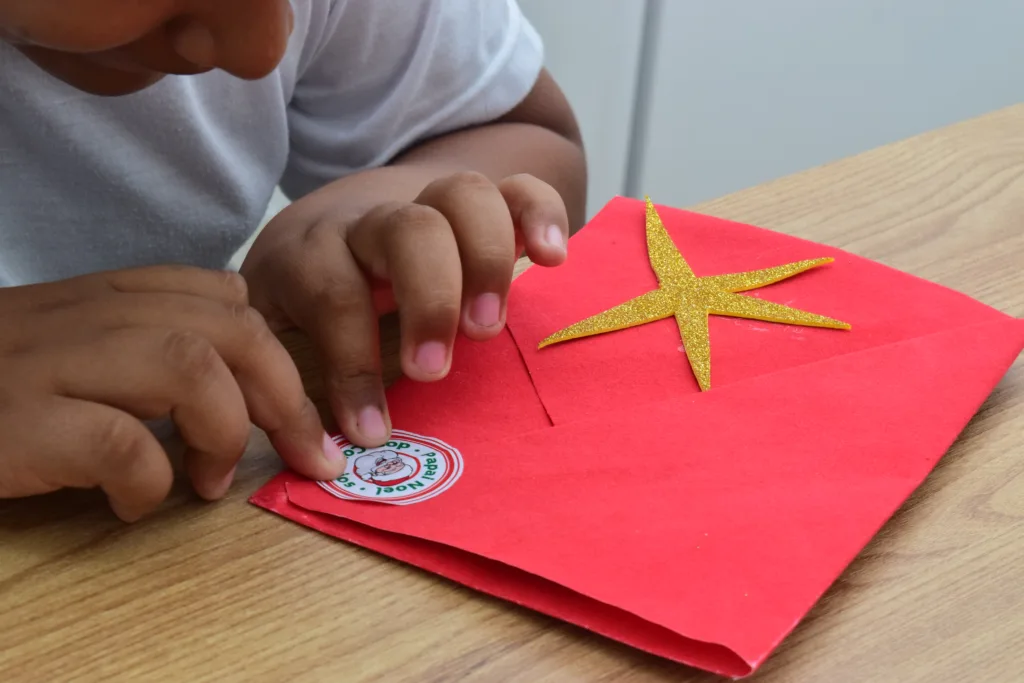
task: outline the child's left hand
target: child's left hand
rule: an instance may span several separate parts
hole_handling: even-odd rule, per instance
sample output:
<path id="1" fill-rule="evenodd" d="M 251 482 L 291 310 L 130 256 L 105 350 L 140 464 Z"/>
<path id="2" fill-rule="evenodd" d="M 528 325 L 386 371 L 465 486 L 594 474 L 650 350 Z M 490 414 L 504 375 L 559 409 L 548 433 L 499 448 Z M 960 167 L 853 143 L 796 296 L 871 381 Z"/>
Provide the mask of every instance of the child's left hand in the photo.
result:
<path id="1" fill-rule="evenodd" d="M 345 436 L 362 446 L 376 446 L 387 440 L 390 430 L 379 360 L 378 315 L 397 308 L 401 327 L 401 368 L 407 377 L 425 382 L 443 378 L 449 370 L 455 336 L 459 330 L 474 340 L 492 339 L 504 326 L 507 296 L 516 259 L 524 251 L 535 264 L 554 267 L 565 261 L 568 232 L 567 210 L 560 195 L 549 185 L 530 175 L 513 175 L 496 184 L 476 173 L 458 173 L 430 183 L 413 201 L 375 201 L 372 207 L 360 207 L 350 191 L 332 194 L 330 186 L 291 205 L 265 228 L 247 257 L 241 271 L 249 282 L 251 302 L 276 330 L 298 326 L 309 335 L 323 363 L 331 408 Z M 377 169 L 372 194 L 378 196 L 390 169 Z M 401 170 L 396 169 L 396 187 L 402 187 Z"/>

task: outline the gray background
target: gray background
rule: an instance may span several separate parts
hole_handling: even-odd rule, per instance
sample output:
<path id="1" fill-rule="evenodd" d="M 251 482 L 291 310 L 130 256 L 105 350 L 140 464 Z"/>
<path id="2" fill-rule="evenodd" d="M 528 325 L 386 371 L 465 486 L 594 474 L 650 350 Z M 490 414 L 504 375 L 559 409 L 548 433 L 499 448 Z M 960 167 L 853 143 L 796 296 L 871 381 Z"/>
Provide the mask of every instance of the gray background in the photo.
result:
<path id="1" fill-rule="evenodd" d="M 519 0 L 546 40 L 549 67 L 566 90 L 580 118 L 591 161 L 591 213 L 615 194 L 651 195 L 659 202 L 683 207 L 1018 102 L 1024 85 L 1024 2 L 1011 0 Z M 642 64 L 646 79 L 637 84 Z"/>

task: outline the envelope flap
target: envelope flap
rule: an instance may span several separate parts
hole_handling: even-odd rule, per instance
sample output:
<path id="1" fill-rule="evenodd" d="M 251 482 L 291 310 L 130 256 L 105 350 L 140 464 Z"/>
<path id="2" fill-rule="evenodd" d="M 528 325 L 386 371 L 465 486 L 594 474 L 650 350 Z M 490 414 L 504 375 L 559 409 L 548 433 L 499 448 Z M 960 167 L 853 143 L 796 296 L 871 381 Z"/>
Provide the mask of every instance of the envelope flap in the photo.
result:
<path id="1" fill-rule="evenodd" d="M 388 405 L 393 424 L 399 429 L 429 436 L 451 443 L 493 439 L 499 436 L 545 427 L 551 424 L 509 331 L 505 329 L 495 338 L 485 343 L 475 342 L 460 335 L 456 340 L 449 375 L 439 382 L 423 383 L 401 378 L 387 390 Z"/>
<path id="2" fill-rule="evenodd" d="M 389 531 L 443 544 L 526 571 L 695 640 L 725 645 L 754 667 L 763 660 L 936 463 L 1024 346 L 1024 322 L 1003 317 L 997 322 L 959 328 L 788 369 L 702 394 L 689 395 L 621 413 L 618 419 L 580 421 L 512 435 L 500 441 L 458 444 L 467 462 L 461 482 L 443 495 L 408 508 L 346 502 L 330 497 L 313 482 L 296 482 L 287 489 L 291 503 Z"/>
<path id="3" fill-rule="evenodd" d="M 288 490 L 292 484 L 302 480 L 296 475 L 284 472 L 251 497 L 253 503 L 299 523 L 458 582 L 468 587 L 571 623 L 585 624 L 588 629 L 654 654 L 735 678 L 749 675 L 751 666 L 727 647 L 692 640 L 643 619 L 627 611 L 602 603 L 533 574 L 485 557 L 412 536 L 384 531 L 343 518 L 299 506 L 289 501 Z"/>
<path id="4" fill-rule="evenodd" d="M 1003 319 L 1003 314 L 959 293 L 837 249 L 755 227 L 665 207 L 657 207 L 664 225 L 697 276 L 748 271 L 812 258 L 833 257 L 835 262 L 791 279 L 746 294 L 851 323 L 852 332 L 818 329 L 714 316 L 710 319 L 712 388 L 719 388 L 762 375 L 956 327 Z M 658 283 L 648 259 L 644 226 L 644 203 L 618 197 L 571 240 L 569 261 L 558 269 L 531 268 L 513 284 L 507 322 L 550 418 L 557 424 L 700 391 L 683 352 L 677 323 L 671 318 L 637 327 L 538 349 L 539 342 L 560 329 L 656 288 Z"/>

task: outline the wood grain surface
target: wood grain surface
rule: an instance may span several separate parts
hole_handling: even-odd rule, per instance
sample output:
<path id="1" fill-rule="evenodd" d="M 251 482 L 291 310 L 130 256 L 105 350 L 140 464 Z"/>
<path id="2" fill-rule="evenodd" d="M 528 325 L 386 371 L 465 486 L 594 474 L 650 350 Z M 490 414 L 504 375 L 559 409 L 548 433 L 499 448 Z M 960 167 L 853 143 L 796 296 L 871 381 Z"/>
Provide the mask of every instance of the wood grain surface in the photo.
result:
<path id="1" fill-rule="evenodd" d="M 382 681 L 402 683 L 441 681 L 556 683 L 579 681 L 695 683 L 720 679 L 645 654 L 329 538 L 246 504 L 246 498 L 280 468 L 264 438 L 257 432 L 229 498 L 218 504 L 203 504 L 181 484 L 158 514 L 129 528 L 116 521 L 93 492 L 74 492 L 0 504 L 0 681 Z M 1017 363 L 933 474 L 754 677 L 757 682 L 1010 682 L 1024 680 L 1019 661 L 1024 653 L 1024 363 Z M 957 289 L 1015 316 L 1024 316 L 1024 106 L 1018 106 L 694 207 L 698 210 L 834 245 Z M 319 394 L 316 367 L 302 338 L 287 339 L 314 394 Z M 394 360 L 394 326 L 388 322 L 384 345 Z"/>

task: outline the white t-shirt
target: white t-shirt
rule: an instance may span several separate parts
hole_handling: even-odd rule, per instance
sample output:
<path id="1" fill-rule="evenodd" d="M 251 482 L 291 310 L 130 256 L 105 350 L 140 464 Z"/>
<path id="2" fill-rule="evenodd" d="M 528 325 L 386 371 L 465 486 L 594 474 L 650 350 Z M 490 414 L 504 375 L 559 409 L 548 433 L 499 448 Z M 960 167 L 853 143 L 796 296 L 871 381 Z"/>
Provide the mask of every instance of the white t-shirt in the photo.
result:
<path id="1" fill-rule="evenodd" d="M 296 25 L 284 60 L 272 75 L 258 81 L 242 81 L 220 71 L 193 77 L 168 77 L 147 90 L 126 97 L 106 98 L 85 94 L 49 76 L 8 45 L 0 43 L 0 286 L 66 278 L 99 270 L 166 263 L 222 268 L 256 228 L 278 183 L 293 199 L 346 174 L 383 164 L 415 140 L 494 119 L 514 107 L 532 88 L 543 62 L 541 40 L 513 0 L 292 0 Z"/>

